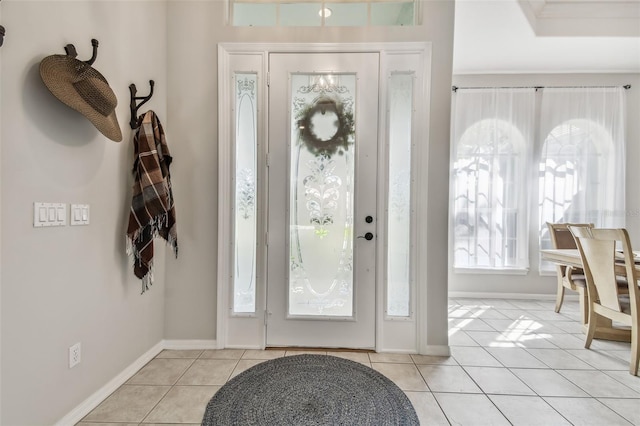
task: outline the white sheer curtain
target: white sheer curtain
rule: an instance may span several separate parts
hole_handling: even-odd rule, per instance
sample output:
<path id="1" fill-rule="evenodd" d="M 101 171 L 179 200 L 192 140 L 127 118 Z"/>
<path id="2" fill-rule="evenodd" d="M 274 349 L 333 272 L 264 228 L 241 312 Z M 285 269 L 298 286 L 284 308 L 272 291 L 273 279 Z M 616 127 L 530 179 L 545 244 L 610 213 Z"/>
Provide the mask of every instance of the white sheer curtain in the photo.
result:
<path id="1" fill-rule="evenodd" d="M 570 222 L 593 223 L 598 227 L 623 227 L 625 222 L 625 91 L 622 87 L 607 88 L 552 88 L 544 89 L 542 97 L 540 135 L 542 146 L 539 168 L 539 232 L 541 249 L 551 247 L 546 222 Z M 541 270 L 552 270 L 553 266 L 541 261 Z"/>
<path id="2" fill-rule="evenodd" d="M 529 186 L 534 135 L 535 103 L 535 89 L 502 89 L 492 88 L 488 89 L 458 89 L 454 97 L 452 124 L 451 181 L 451 209 L 450 230 L 453 266 L 457 269 L 525 269 L 529 267 L 528 256 Z"/>

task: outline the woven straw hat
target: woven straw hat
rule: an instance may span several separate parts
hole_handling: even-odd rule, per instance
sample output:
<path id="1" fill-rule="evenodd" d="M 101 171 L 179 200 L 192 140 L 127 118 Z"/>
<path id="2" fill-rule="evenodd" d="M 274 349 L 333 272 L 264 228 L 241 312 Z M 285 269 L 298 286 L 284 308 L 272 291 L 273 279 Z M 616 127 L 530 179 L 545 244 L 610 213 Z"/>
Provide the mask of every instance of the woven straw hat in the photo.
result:
<path id="1" fill-rule="evenodd" d="M 67 105 L 87 117 L 100 132 L 111 140 L 118 142 L 122 140 L 122 133 L 116 117 L 115 110 L 117 99 L 105 78 L 96 70 L 86 63 L 68 55 L 52 55 L 43 59 L 40 64 L 40 74 L 44 83 L 54 96 Z"/>

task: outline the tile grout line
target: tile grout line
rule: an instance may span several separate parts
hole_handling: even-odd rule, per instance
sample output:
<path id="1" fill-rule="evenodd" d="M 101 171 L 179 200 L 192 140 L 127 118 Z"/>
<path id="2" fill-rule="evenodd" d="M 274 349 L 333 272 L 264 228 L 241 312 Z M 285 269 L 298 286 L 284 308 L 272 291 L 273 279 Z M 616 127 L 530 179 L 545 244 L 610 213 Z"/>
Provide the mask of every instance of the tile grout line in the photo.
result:
<path id="1" fill-rule="evenodd" d="M 558 405 L 559 409 L 550 404 L 548 400 L 556 398 L 567 400 L 571 399 L 589 401 L 588 403 L 606 407 L 606 410 L 601 411 L 615 414 L 619 418 L 632 423 L 627 417 L 635 413 L 624 407 L 614 409 L 617 405 L 608 406 L 605 402 L 609 400 L 613 401 L 624 400 L 640 400 L 632 396 L 618 397 L 598 397 L 594 396 L 571 379 L 560 372 L 562 370 L 590 373 L 597 373 L 602 374 L 603 379 L 612 380 L 611 385 L 615 382 L 617 387 L 620 383 L 623 388 L 640 395 L 640 391 L 636 390 L 636 385 L 633 381 L 625 380 L 621 375 L 622 369 L 618 370 L 614 369 L 608 370 L 598 368 L 597 365 L 616 366 L 617 357 L 624 361 L 623 355 L 626 350 L 622 347 L 603 344 L 600 348 L 594 348 L 611 359 L 613 361 L 609 364 L 604 358 L 600 363 L 598 358 L 589 356 L 585 357 L 588 361 L 580 357 L 582 348 L 561 347 L 575 345 L 571 339 L 568 341 L 563 340 L 563 336 L 569 336 L 580 337 L 579 333 L 572 333 L 564 330 L 573 330 L 569 324 L 576 321 L 575 317 L 570 319 L 568 315 L 562 315 L 565 317 L 561 321 L 567 326 L 559 329 L 554 332 L 542 333 L 544 332 L 533 333 L 535 338 L 546 340 L 550 347 L 528 347 L 524 345 L 520 346 L 517 340 L 512 341 L 513 349 L 524 350 L 527 355 L 531 357 L 531 361 L 539 362 L 543 367 L 542 369 L 529 366 L 525 367 L 521 367 L 515 366 L 509 367 L 488 350 L 493 347 L 488 344 L 491 335 L 487 335 L 483 337 L 477 334 L 475 338 L 468 334 L 469 341 L 462 340 L 463 345 L 450 345 L 451 347 L 472 348 L 480 348 L 489 355 L 491 359 L 497 362 L 498 366 L 480 366 L 473 365 L 473 359 L 471 365 L 461 365 L 452 354 L 449 358 L 453 364 L 443 364 L 439 363 L 434 359 L 432 363 L 425 364 L 421 363 L 419 365 L 415 358 L 410 356 L 411 362 L 403 363 L 399 364 L 412 365 L 418 370 L 419 375 L 426 387 L 426 391 L 404 391 L 407 392 L 415 392 L 429 394 L 435 403 L 433 407 L 439 409 L 445 420 L 451 425 L 454 419 L 450 418 L 436 397 L 436 394 L 429 385 L 424 375 L 420 370 L 419 366 L 428 366 L 433 368 L 442 367 L 456 366 L 460 367 L 468 379 L 478 388 L 480 393 L 458 392 L 453 391 L 445 392 L 436 392 L 439 394 L 445 394 L 458 395 L 462 394 L 477 395 L 481 395 L 490 400 L 492 406 L 511 424 L 513 423 L 498 406 L 496 402 L 490 397 L 494 396 L 532 397 L 544 401 L 545 406 L 551 409 L 548 413 L 553 413 L 558 416 L 558 420 L 565 419 L 570 425 L 571 412 L 566 412 L 570 417 L 566 417 L 558 409 L 567 410 L 563 405 Z M 522 384 L 534 394 L 531 395 L 524 395 L 517 393 L 487 393 L 471 375 L 468 370 L 473 367 L 482 368 L 501 368 L 507 371 L 511 374 Z M 540 370 L 548 371 L 552 371 L 568 383 L 574 386 L 584 392 L 584 396 L 540 396 L 529 384 L 512 371 L 515 370 L 526 370 L 530 372 L 526 375 L 535 375 L 532 372 Z M 484 330 L 467 330 L 472 331 L 496 333 L 496 335 L 502 335 L 506 334 L 505 329 L 500 330 L 499 326 L 500 322 L 492 322 L 492 320 L 501 320 L 518 321 L 518 319 L 512 318 L 513 314 L 503 315 L 507 318 L 490 318 L 495 314 L 489 313 L 490 319 L 476 315 L 472 316 L 476 305 L 481 305 L 485 311 L 503 311 L 507 309 L 503 306 L 494 309 L 488 301 L 478 300 L 476 304 L 468 301 L 467 305 L 461 304 L 455 307 L 449 304 L 449 315 L 458 310 L 466 309 L 465 317 L 450 317 L 450 319 L 461 323 L 465 319 L 477 321 L 487 326 L 494 331 Z M 552 321 L 544 318 L 548 316 L 542 313 L 550 307 L 539 304 L 542 307 L 538 308 L 530 306 L 526 308 L 521 308 L 515 305 L 511 310 L 516 310 L 521 311 L 532 320 L 544 326 L 553 326 Z M 139 425 L 144 426 L 144 422 L 158 405 L 166 398 L 169 393 L 177 387 L 179 381 L 193 365 L 197 359 L 207 359 L 202 357 L 206 351 L 202 350 L 196 358 L 191 358 L 192 361 L 173 384 L 168 386 L 168 391 L 161 397 L 160 401 L 155 404 L 145 416 Z M 569 360 L 576 359 L 581 363 L 581 368 L 553 368 L 548 364 L 566 365 L 553 359 L 553 354 L 559 354 L 561 362 L 565 357 L 569 357 Z M 243 351 L 239 358 L 234 358 L 235 364 L 225 382 L 226 384 L 230 379 L 247 351 Z M 514 355 L 505 353 L 505 362 L 508 364 L 520 364 L 510 358 Z M 518 330 L 519 335 L 530 334 L 531 329 L 525 328 L 522 330 Z M 385 364 L 396 364 L 399 362 L 383 361 L 378 360 L 376 363 Z M 370 354 L 366 354 L 371 368 L 374 363 Z M 615 355 L 606 355 L 612 351 L 620 352 L 619 357 Z M 558 343 L 552 339 L 557 336 L 564 343 Z M 462 325 L 458 330 L 462 333 L 467 332 Z M 464 356 L 474 355 L 474 351 L 469 351 Z M 589 379 L 589 375 L 583 376 L 578 381 L 584 381 L 583 378 Z M 254 361 L 262 362 L 266 361 L 266 359 L 258 359 Z M 499 382 L 496 391 L 501 391 Z M 535 354 L 536 350 L 540 350 L 537 357 Z M 544 334 L 552 336 L 545 339 Z M 107 423 L 110 425 L 116 425 L 119 423 Z M 574 312 L 568 309 L 567 314 Z M 519 355 L 516 350 L 516 361 Z M 571 404 L 566 401 L 560 404 Z M 468 345 L 474 341 L 476 345 Z M 549 393 L 553 394 L 553 388 Z M 544 357 L 548 362 L 543 361 Z M 571 373 L 577 376 L 578 373 Z M 517 387 L 513 389 L 517 392 Z M 622 414 L 627 412 L 627 416 Z M 584 367 L 586 364 L 589 368 Z M 481 344 L 483 340 L 485 344 Z M 545 354 L 543 358 L 541 354 Z M 90 426 L 90 422 L 86 425 Z M 621 410 L 619 413 L 617 409 Z"/>
<path id="2" fill-rule="evenodd" d="M 150 409 L 145 415 L 139 425 L 143 425 L 145 421 L 153 411 L 166 397 L 174 388 L 176 384 L 184 375 L 194 363 L 198 358 L 185 358 L 187 359 L 191 359 L 191 362 L 180 375 L 171 386 L 169 384 L 169 388 L 165 394 L 159 399 L 157 403 L 153 405 Z M 152 361 L 158 359 L 186 359 L 184 358 L 160 358 L 156 355 Z M 200 355 L 201 354 L 205 351 L 201 351 Z"/>

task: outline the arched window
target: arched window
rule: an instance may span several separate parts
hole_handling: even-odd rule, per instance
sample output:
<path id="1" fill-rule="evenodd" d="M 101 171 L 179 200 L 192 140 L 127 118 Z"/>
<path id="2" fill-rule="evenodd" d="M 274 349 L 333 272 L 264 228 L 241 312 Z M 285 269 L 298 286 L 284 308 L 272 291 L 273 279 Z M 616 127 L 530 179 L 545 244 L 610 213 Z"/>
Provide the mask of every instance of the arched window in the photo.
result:
<path id="1" fill-rule="evenodd" d="M 526 144 L 522 135 L 512 124 L 502 120 L 488 119 L 474 124 L 464 133 L 459 142 L 454 167 L 454 264 L 458 267 L 516 267 L 517 239 L 520 194 L 514 189 L 520 172 L 524 167 L 523 149 Z"/>
<path id="2" fill-rule="evenodd" d="M 625 172 L 624 161 L 624 139 L 622 89 L 615 88 L 599 89 L 545 89 L 543 97 L 541 125 L 543 141 L 539 166 L 539 237 L 541 250 L 551 246 L 546 222 L 594 223 L 598 227 L 623 227 L 625 222 L 624 205 Z M 541 261 L 541 270 L 553 270 L 553 265 Z"/>
<path id="3" fill-rule="evenodd" d="M 612 143 L 611 138 L 602 127 L 584 120 L 572 120 L 555 127 L 546 138 L 543 145 L 539 172 L 540 184 L 540 201 L 541 217 L 544 222 L 598 222 L 604 211 L 597 206 L 607 206 L 607 197 L 612 191 L 608 190 L 614 182 L 608 182 L 610 177 L 606 172 L 612 152 Z"/>
<path id="4" fill-rule="evenodd" d="M 491 89 L 487 90 L 469 90 L 456 95 L 454 117 L 451 194 L 452 198 L 451 227 L 453 258 L 453 266 L 458 269 L 524 269 L 528 267 L 527 233 L 528 215 L 528 195 L 526 189 L 531 151 L 534 97 L 533 90 L 513 89 Z"/>

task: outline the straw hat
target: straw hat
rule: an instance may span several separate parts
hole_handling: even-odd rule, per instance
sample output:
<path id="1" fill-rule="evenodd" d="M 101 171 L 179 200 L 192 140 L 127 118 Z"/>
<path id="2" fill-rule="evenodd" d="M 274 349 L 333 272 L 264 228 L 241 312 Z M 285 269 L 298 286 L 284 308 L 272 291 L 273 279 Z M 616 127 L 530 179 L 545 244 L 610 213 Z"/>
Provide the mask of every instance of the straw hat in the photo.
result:
<path id="1" fill-rule="evenodd" d="M 68 55 L 52 55 L 43 59 L 40 64 L 40 74 L 44 83 L 54 96 L 67 105 L 87 117 L 100 132 L 111 140 L 118 142 L 122 140 L 122 133 L 116 117 L 115 110 L 117 99 L 105 78 L 96 70 L 86 63 Z"/>

